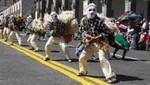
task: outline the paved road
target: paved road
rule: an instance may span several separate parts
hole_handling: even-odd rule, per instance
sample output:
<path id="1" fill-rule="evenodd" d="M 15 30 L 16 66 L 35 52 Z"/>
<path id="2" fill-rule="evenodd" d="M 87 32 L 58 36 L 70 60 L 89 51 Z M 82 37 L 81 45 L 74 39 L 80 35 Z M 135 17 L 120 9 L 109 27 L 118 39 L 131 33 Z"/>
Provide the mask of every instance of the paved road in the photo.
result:
<path id="1" fill-rule="evenodd" d="M 31 58 L 26 56 L 26 55 L 20 52 L 19 52 L 12 48 L 1 43 L 0 44 L 0 85 L 80 85 L 79 82 L 76 81 L 71 79 L 67 76 L 66 76 L 51 68 L 42 64 Z"/>
<path id="2" fill-rule="evenodd" d="M 12 85 L 21 85 L 19 83 L 23 83 L 22 85 L 26 84 L 33 85 L 80 85 L 81 81 L 80 83 L 75 80 L 68 77 L 63 74 L 56 71 L 51 68 L 45 66 L 33 59 L 28 57 L 22 53 L 18 52 L 15 50 L 11 48 L 11 51 L 9 47 L 10 46 L 5 46 L 4 44 L 0 44 L 0 56 L 2 56 L 0 60 L 1 66 L 2 67 L 0 71 L 2 71 L 1 73 L 5 73 L 2 75 L 3 74 L 0 74 L 2 85 L 11 85 L 13 84 L 10 83 L 18 81 L 18 83 L 15 83 Z M 120 59 L 116 60 L 117 59 L 110 60 L 110 64 L 111 63 L 114 70 L 118 76 L 119 82 L 118 82 L 113 85 L 150 85 L 150 67 L 150 52 L 144 51 L 138 51 L 130 50 L 127 54 L 127 56 L 128 60 L 124 61 Z M 68 63 L 65 59 L 64 55 L 59 46 L 55 45 L 54 45 L 52 49 L 53 57 L 52 57 L 55 61 L 70 67 L 74 69 L 78 70 L 78 59 L 75 55 L 75 47 L 77 43 L 77 41 L 73 41 L 73 42 L 69 44 L 69 48 L 71 55 L 72 59 L 73 57 L 73 61 L 72 63 Z M 99 65 L 99 61 L 97 60 L 89 60 L 88 62 L 89 67 L 88 72 L 91 77 L 100 80 L 104 80 L 104 78 L 103 74 Z M 46 42 L 47 41 L 37 41 L 41 51 L 36 53 L 43 55 L 44 57 L 44 46 Z M 26 37 L 23 36 L 22 35 L 24 48 L 28 48 L 26 41 Z M 122 53 L 122 50 L 118 52 L 118 56 L 119 58 Z M 15 69 L 14 70 L 11 68 L 19 68 L 18 69 L 15 76 Z M 10 69 L 6 68 L 9 67 L 9 61 L 11 65 L 12 65 Z M 10 56 L 9 60 L 5 58 L 6 54 L 9 58 Z M 9 77 L 4 77 L 3 78 L 4 74 L 5 74 Z M 111 53 L 113 49 L 114 48 L 110 48 Z M 8 51 L 8 53 L 5 52 L 4 49 Z M 12 70 L 12 74 L 8 72 Z M 27 81 L 31 81 L 27 83 L 24 82 Z M 9 81 L 9 83 L 8 84 L 5 82 Z M 62 83 L 58 83 L 61 81 L 63 81 Z M 7 65 L 5 68 L 5 64 Z M 19 75 L 17 78 L 17 74 Z M 7 61 L 4 63 L 2 62 Z M 34 68 L 31 67 L 35 66 L 34 67 Z M 58 75 L 59 78 L 57 78 Z M 26 64 L 28 65 L 23 65 Z M 36 77 L 38 78 L 33 78 Z M 20 81 L 23 80 L 25 81 Z M 5 72 L 6 70 L 6 74 Z M 53 77 L 54 75 L 54 79 Z M 14 76 L 14 80 L 13 78 Z"/>

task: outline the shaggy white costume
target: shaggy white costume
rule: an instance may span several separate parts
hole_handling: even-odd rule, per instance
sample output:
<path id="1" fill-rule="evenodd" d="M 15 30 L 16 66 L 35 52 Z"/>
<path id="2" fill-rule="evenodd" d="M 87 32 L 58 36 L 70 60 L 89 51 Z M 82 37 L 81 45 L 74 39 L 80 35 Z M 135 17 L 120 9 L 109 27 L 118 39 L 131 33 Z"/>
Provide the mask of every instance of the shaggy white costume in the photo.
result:
<path id="1" fill-rule="evenodd" d="M 32 23 L 32 27 L 27 29 L 31 30 L 30 31 L 30 34 L 27 40 L 28 45 L 29 43 L 30 49 L 31 49 L 35 51 L 39 51 L 39 48 L 35 42 L 36 37 L 37 39 L 38 33 L 39 32 L 43 30 L 44 30 L 44 26 L 42 20 L 41 19 L 43 18 L 37 18 L 39 19 L 34 19 Z"/>
<path id="2" fill-rule="evenodd" d="M 64 36 L 70 35 L 76 33 L 78 29 L 78 23 L 74 16 L 74 13 L 71 11 L 63 11 L 65 12 L 61 12 L 63 13 L 59 15 L 58 16 L 56 12 L 53 12 L 49 15 L 51 16 L 46 16 L 50 18 L 49 19 L 48 21 L 45 17 L 46 21 L 45 19 L 46 22 L 44 23 L 48 23 L 49 21 L 49 28 L 50 26 L 49 30 L 50 30 L 52 34 L 48 40 L 45 46 L 45 50 L 46 58 L 45 56 L 44 60 L 51 60 L 51 48 L 52 44 L 56 44 L 60 45 L 60 46 L 65 54 L 65 56 L 68 61 L 68 62 L 72 62 L 71 57 L 70 59 L 69 51 L 67 47 L 67 45 L 65 41 Z M 65 27 L 62 26 L 62 23 L 64 23 Z M 48 27 L 46 24 L 45 27 Z M 58 31 L 63 31 L 61 32 Z M 56 27 L 55 25 L 56 23 Z M 55 24 L 52 24 L 53 23 Z"/>
<path id="3" fill-rule="evenodd" d="M 10 32 L 10 28 L 9 30 L 8 26 L 4 26 L 3 32 L 4 40 L 4 41 L 8 41 L 8 36 Z"/>
<path id="4" fill-rule="evenodd" d="M 0 18 L 0 39 L 3 39 L 3 22 Z"/>
<path id="5" fill-rule="evenodd" d="M 21 22 L 21 21 L 19 21 L 22 18 L 20 16 L 14 16 L 14 15 L 11 15 L 10 18 L 8 25 L 9 25 L 10 33 L 8 37 L 8 39 L 9 39 L 10 45 L 13 45 L 15 43 L 13 41 L 14 40 L 14 34 L 16 36 L 19 45 L 22 45 L 22 40 L 21 40 L 21 36 L 19 32 L 19 29 L 20 27 L 17 24 L 15 24 L 16 22 Z M 19 19 L 19 20 L 18 20 Z"/>
<path id="6" fill-rule="evenodd" d="M 87 37 L 87 41 L 92 39 L 93 37 L 93 42 L 89 43 L 82 52 L 79 58 L 79 73 L 76 75 L 80 76 L 87 75 L 88 71 L 86 70 L 88 70 L 88 66 L 87 61 L 95 52 L 98 52 L 98 54 L 100 62 L 101 67 L 105 77 L 110 83 L 116 81 L 116 76 L 112 69 L 110 64 L 108 60 L 105 57 L 107 53 L 105 52 L 108 52 L 108 42 L 107 44 L 104 40 L 103 42 L 103 38 L 108 38 L 104 36 L 105 34 L 105 32 L 102 32 L 105 31 L 109 30 L 108 29 L 108 28 L 103 26 L 106 24 L 103 23 L 101 19 L 100 20 L 97 16 L 96 17 L 97 13 L 96 5 L 92 3 L 90 3 L 87 7 L 87 16 L 82 18 L 81 22 L 81 26 L 80 30 L 81 29 L 83 28 L 84 36 Z M 107 26 L 111 28 L 111 31 L 114 31 L 114 28 L 116 27 L 114 27 L 111 23 L 108 23 L 109 19 L 108 18 L 101 15 L 98 15 L 104 18 L 102 19 L 105 19 Z M 94 41 L 94 39 L 96 39 L 99 41 Z M 101 30 L 103 31 L 99 30 L 96 29 L 103 29 Z M 97 31 L 96 31 L 94 30 L 98 30 Z M 101 23 L 103 24 L 100 24 Z M 87 29 L 89 30 L 86 30 Z"/>
<path id="7" fill-rule="evenodd" d="M 5 16 L 5 19 L 3 21 L 4 28 L 3 31 L 3 35 L 5 43 L 7 40 L 8 42 L 8 38 L 10 31 L 10 29 L 8 27 L 8 21 Z"/>

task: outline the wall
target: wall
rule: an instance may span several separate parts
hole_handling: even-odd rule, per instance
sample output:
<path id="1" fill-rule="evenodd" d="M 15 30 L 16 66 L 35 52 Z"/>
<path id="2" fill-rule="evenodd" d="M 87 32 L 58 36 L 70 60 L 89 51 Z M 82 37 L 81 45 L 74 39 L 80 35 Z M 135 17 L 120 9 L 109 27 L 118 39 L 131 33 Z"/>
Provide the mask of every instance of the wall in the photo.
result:
<path id="1" fill-rule="evenodd" d="M 33 11 L 34 12 L 36 7 L 34 2 L 36 1 L 34 0 L 22 0 L 23 5 L 22 3 L 22 8 L 23 12 L 22 10 L 22 14 L 25 18 L 29 13 L 29 11 Z"/>
<path id="2" fill-rule="evenodd" d="M 147 4 L 149 3 L 144 0 L 137 0 L 136 7 L 136 12 L 141 13 L 141 12 L 144 13 L 144 17 L 147 17 Z"/>
<path id="3" fill-rule="evenodd" d="M 120 16 L 123 12 L 124 14 L 125 8 L 125 1 L 123 0 L 112 0 L 112 6 L 113 14 L 115 18 L 119 18 L 117 17 Z"/>

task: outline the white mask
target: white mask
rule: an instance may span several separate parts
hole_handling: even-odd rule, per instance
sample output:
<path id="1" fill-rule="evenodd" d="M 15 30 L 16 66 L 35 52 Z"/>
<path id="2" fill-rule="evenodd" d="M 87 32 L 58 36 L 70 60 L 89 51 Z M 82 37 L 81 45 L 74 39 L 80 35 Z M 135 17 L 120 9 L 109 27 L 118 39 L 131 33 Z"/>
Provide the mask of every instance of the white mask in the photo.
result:
<path id="1" fill-rule="evenodd" d="M 97 12 L 96 5 L 92 4 L 93 5 L 89 4 L 89 6 L 87 8 L 87 17 L 90 19 L 94 18 L 96 16 Z"/>
<path id="2" fill-rule="evenodd" d="M 57 13 L 55 12 L 53 12 L 50 14 L 53 20 L 56 21 L 58 20 Z"/>

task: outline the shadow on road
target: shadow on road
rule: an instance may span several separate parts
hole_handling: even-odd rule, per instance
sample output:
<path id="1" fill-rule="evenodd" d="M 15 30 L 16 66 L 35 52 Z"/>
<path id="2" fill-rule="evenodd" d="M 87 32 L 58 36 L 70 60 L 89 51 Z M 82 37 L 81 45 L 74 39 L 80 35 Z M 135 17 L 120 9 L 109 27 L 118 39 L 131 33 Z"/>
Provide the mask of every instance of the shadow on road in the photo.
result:
<path id="1" fill-rule="evenodd" d="M 54 50 L 50 51 L 56 53 L 57 53 L 61 51 Z"/>
<path id="2" fill-rule="evenodd" d="M 25 44 L 20 45 L 24 47 L 29 47 L 29 45 Z"/>
<path id="3" fill-rule="evenodd" d="M 126 58 L 124 59 L 120 58 L 113 58 L 109 60 L 117 60 L 130 61 L 143 61 L 144 62 L 149 60 L 140 59 L 138 59 Z"/>
<path id="4" fill-rule="evenodd" d="M 134 76 L 130 76 L 119 74 L 117 74 L 117 77 L 119 81 L 129 81 L 140 80 L 144 80 L 144 79 Z"/>
<path id="5" fill-rule="evenodd" d="M 134 76 L 130 76 L 119 74 L 117 74 L 117 81 L 114 83 L 119 83 L 121 81 L 131 81 L 140 80 L 144 80 L 144 79 Z M 87 75 L 88 77 L 99 78 L 103 80 L 103 81 L 107 81 L 106 80 L 104 76 L 99 76 L 91 75 Z"/>
<path id="6" fill-rule="evenodd" d="M 103 76 L 99 76 L 91 75 L 87 75 L 88 77 L 99 78 L 106 78 Z"/>
<path id="7" fill-rule="evenodd" d="M 77 58 L 71 58 L 72 60 L 72 62 L 78 62 L 79 59 Z M 88 60 L 88 62 L 96 63 L 100 61 L 97 60 Z M 67 61 L 67 59 L 56 59 L 53 61 Z"/>
<path id="8" fill-rule="evenodd" d="M 67 61 L 67 59 L 52 59 L 55 61 Z M 78 62 L 78 59 L 72 58 L 72 62 Z"/>

